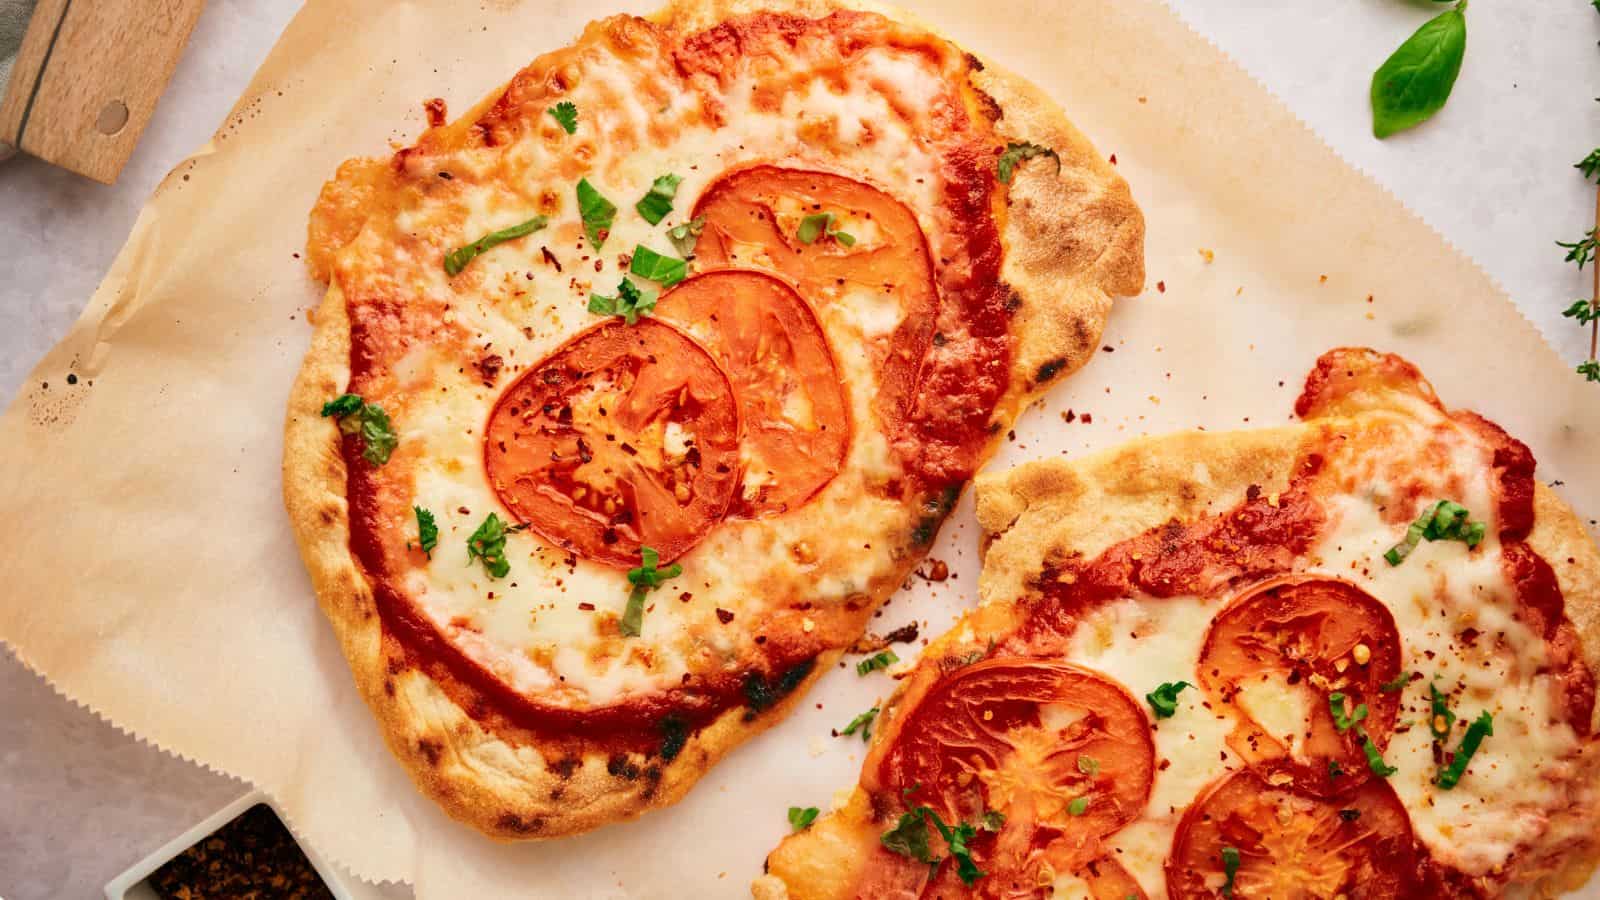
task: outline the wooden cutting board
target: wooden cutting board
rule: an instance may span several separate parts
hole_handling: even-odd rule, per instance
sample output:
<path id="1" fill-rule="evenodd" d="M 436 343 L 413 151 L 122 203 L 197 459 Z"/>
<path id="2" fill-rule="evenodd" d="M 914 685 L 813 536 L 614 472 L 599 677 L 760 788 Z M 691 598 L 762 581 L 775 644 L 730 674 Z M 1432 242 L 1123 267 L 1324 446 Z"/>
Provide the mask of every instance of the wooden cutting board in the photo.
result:
<path id="1" fill-rule="evenodd" d="M 115 182 L 151 116 L 204 5 L 204 0 L 38 0 L 0 105 L 0 159 L 19 150 L 106 184 Z"/>

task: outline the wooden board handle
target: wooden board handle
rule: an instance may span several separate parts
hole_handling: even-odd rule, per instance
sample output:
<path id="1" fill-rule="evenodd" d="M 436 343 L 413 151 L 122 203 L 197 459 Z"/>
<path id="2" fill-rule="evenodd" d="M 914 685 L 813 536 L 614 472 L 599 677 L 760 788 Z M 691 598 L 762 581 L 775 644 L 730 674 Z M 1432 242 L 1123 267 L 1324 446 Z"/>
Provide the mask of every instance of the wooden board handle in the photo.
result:
<path id="1" fill-rule="evenodd" d="M 113 183 L 131 154 L 166 85 L 204 5 L 204 0 L 40 0 L 30 21 L 4 98 L 0 98 L 0 143 L 11 144 L 32 155 L 104 183 Z"/>

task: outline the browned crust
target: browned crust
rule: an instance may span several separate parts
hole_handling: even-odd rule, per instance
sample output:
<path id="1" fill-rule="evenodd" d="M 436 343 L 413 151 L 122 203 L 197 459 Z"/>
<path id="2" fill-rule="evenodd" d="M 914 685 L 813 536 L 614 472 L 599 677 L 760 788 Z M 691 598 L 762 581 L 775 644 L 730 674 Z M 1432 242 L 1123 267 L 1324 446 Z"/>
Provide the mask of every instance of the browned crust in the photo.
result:
<path id="1" fill-rule="evenodd" d="M 317 310 L 312 345 L 290 395 L 285 426 L 284 501 L 322 609 L 334 627 L 359 690 L 373 712 L 388 746 L 422 791 L 454 818 L 502 840 L 537 839 L 585 831 L 672 804 L 729 750 L 780 720 L 817 677 L 838 660 L 841 650 L 821 654 L 809 676 L 785 700 L 747 722 L 741 708 L 732 709 L 695 734 L 671 763 L 634 756 L 619 765 L 604 752 L 592 752 L 573 764 L 544 756 L 537 747 L 509 745 L 450 700 L 433 680 L 405 663 L 401 648 L 382 631 L 370 586 L 351 554 L 345 470 L 336 426 L 320 416 L 321 404 L 349 384 L 350 325 L 343 296 L 334 286 Z M 998 126 L 1008 138 L 1054 144 L 1063 158 L 1060 177 L 1046 164 L 1024 166 L 1012 185 L 1013 208 L 1004 233 L 1007 256 L 1004 273 L 1022 299 L 1013 393 L 997 416 L 1012 416 L 1045 383 L 1082 365 L 1094 352 L 1112 297 L 1138 293 L 1143 279 L 1143 222 L 1126 186 L 1041 92 L 1010 75 L 988 68 L 977 86 L 998 101 L 1003 116 Z M 659 23 L 699 29 L 743 12 L 777 7 L 819 16 L 840 7 L 817 0 L 760 4 L 749 0 L 678 3 L 653 17 Z M 897 577 L 872 586 L 877 602 L 887 597 L 918 561 L 912 556 Z M 1045 363 L 1053 363 L 1052 378 L 1034 378 Z"/>

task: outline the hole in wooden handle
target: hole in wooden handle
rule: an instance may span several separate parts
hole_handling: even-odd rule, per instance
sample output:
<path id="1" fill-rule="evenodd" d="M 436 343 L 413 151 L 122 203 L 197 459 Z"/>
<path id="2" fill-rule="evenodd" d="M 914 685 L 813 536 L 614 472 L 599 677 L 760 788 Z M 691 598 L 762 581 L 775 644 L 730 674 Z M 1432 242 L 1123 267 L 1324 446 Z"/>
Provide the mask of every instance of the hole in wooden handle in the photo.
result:
<path id="1" fill-rule="evenodd" d="M 102 108 L 97 118 L 96 126 L 100 133 L 107 136 L 114 136 L 124 128 L 129 118 L 129 111 L 127 106 L 122 100 L 112 100 Z"/>

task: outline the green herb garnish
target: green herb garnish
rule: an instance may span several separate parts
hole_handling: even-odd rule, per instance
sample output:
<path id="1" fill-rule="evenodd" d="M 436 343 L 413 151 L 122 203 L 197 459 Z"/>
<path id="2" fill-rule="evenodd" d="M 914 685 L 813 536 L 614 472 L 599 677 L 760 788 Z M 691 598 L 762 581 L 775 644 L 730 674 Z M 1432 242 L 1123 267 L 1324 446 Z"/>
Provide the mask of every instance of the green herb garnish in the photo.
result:
<path id="1" fill-rule="evenodd" d="M 687 275 L 688 264 L 686 260 L 660 254 L 642 245 L 638 245 L 633 253 L 630 265 L 630 273 L 644 279 L 656 282 L 668 288 L 683 280 Z"/>
<path id="2" fill-rule="evenodd" d="M 987 874 L 978 868 L 972 859 L 968 842 L 978 831 L 971 823 L 958 823 L 954 826 L 947 826 L 929 806 L 918 806 L 901 815 L 896 825 L 881 835 L 880 840 L 885 849 L 924 863 L 934 864 L 940 861 L 933 857 L 929 848 L 927 824 L 932 823 L 946 843 L 951 857 L 957 861 L 957 876 L 969 887 Z M 994 822 L 986 812 L 983 821 L 986 830 L 996 830 L 1003 822 L 1003 816 Z M 995 829 L 987 828 L 990 823 L 995 824 Z"/>
<path id="3" fill-rule="evenodd" d="M 1181 681 L 1174 683 L 1164 683 L 1153 691 L 1145 695 L 1157 719 L 1171 718 L 1176 712 L 1177 695 L 1184 689 L 1193 686 L 1186 682 Z"/>
<path id="4" fill-rule="evenodd" d="M 1477 719 L 1470 724 L 1449 766 L 1438 774 L 1436 782 L 1441 789 L 1451 789 L 1458 784 L 1470 761 L 1485 737 L 1493 735 L 1492 714 L 1483 711 Z"/>
<path id="5" fill-rule="evenodd" d="M 1380 685 L 1380 691 L 1385 692 L 1396 692 L 1402 690 L 1411 679 L 1412 673 L 1408 671 L 1402 671 L 1392 680 Z"/>
<path id="6" fill-rule="evenodd" d="M 1057 174 L 1061 166 L 1059 155 L 1051 148 L 1027 142 L 1014 142 L 1008 144 L 1004 152 L 1000 155 L 997 165 L 997 177 L 1000 182 L 1008 184 L 1012 181 L 1016 167 L 1022 161 L 1042 156 L 1049 157 L 1055 161 Z"/>
<path id="7" fill-rule="evenodd" d="M 601 248 L 614 222 L 617 208 L 584 178 L 577 183 L 576 192 L 580 215 L 585 232 L 591 245 L 597 250 Z"/>
<path id="8" fill-rule="evenodd" d="M 510 567 L 505 555 L 507 536 L 510 532 L 495 513 L 490 513 L 486 518 L 468 539 L 468 565 L 475 559 L 481 560 L 484 568 L 491 577 L 497 579 L 507 576 Z"/>
<path id="9" fill-rule="evenodd" d="M 622 635 L 636 637 L 641 634 L 645 595 L 659 587 L 666 581 L 682 574 L 682 564 L 674 563 L 664 568 L 659 567 L 659 552 L 649 547 L 641 547 L 641 565 L 627 572 L 627 579 L 632 586 L 624 613 L 619 623 L 619 630 Z"/>
<path id="10" fill-rule="evenodd" d="M 855 244 L 854 236 L 835 228 L 836 216 L 833 212 L 825 212 L 805 216 L 798 227 L 796 236 L 801 243 L 809 245 L 824 237 L 831 238 L 847 248 Z"/>
<path id="11" fill-rule="evenodd" d="M 705 223 L 704 216 L 696 216 L 691 220 L 668 229 L 666 233 L 669 240 L 677 251 L 686 259 L 692 258 L 699 238 L 703 231 Z"/>
<path id="12" fill-rule="evenodd" d="M 1465 10 L 1467 2 L 1463 0 L 1458 5 L 1424 24 L 1395 51 L 1374 73 L 1370 89 L 1374 136 L 1381 139 L 1421 123 L 1437 113 L 1446 103 L 1461 68 L 1466 42 Z"/>
<path id="13" fill-rule="evenodd" d="M 894 827 L 880 835 L 880 841 L 886 849 L 917 861 L 930 864 L 934 862 L 929 846 L 925 815 L 930 811 L 927 807 L 919 806 L 901 815 Z"/>
<path id="14" fill-rule="evenodd" d="M 1344 733 L 1367 717 L 1369 711 L 1365 704 L 1358 704 L 1350 714 L 1346 714 L 1346 704 L 1347 696 L 1341 692 L 1333 692 L 1328 695 L 1329 708 L 1338 732 Z"/>
<path id="15" fill-rule="evenodd" d="M 1084 815 L 1090 802 L 1087 797 L 1080 796 L 1070 801 L 1067 806 L 1067 810 L 1070 815 L 1075 817 Z"/>
<path id="16" fill-rule="evenodd" d="M 658 225 L 673 208 L 673 200 L 682 177 L 672 174 L 666 174 L 655 179 L 646 195 L 636 203 L 635 210 L 652 225 Z"/>
<path id="17" fill-rule="evenodd" d="M 419 547 L 431 561 L 431 551 L 437 546 L 438 538 L 438 529 L 433 515 L 430 511 L 419 506 L 413 506 L 418 525 Z"/>
<path id="18" fill-rule="evenodd" d="M 656 306 L 657 296 L 655 291 L 641 288 L 629 279 L 625 278 L 619 282 L 616 296 L 607 296 L 591 293 L 588 308 L 589 312 L 601 315 L 613 315 L 623 317 L 629 325 L 636 324 L 640 316 L 650 314 Z"/>
<path id="19" fill-rule="evenodd" d="M 1447 741 L 1457 717 L 1448 707 L 1447 696 L 1439 690 L 1437 683 L 1430 683 L 1430 699 L 1431 707 L 1429 723 L 1430 730 L 1436 742 Z"/>
<path id="20" fill-rule="evenodd" d="M 577 106 L 569 101 L 562 101 L 547 109 L 548 114 L 553 117 L 567 134 L 574 134 L 577 126 L 578 114 Z"/>
<path id="21" fill-rule="evenodd" d="M 1095 758 L 1080 754 L 1077 759 L 1076 766 L 1079 772 L 1092 777 L 1098 774 L 1101 769 L 1101 763 Z"/>
<path id="22" fill-rule="evenodd" d="M 1222 895 L 1226 897 L 1233 896 L 1236 875 L 1241 863 L 1240 851 L 1236 848 L 1231 846 L 1226 846 L 1221 849 L 1220 854 L 1226 879 L 1221 889 Z"/>
<path id="23" fill-rule="evenodd" d="M 1600 147 L 1589 152 L 1584 158 L 1573 166 L 1580 170 L 1586 180 L 1595 177 L 1600 171 Z"/>
<path id="24" fill-rule="evenodd" d="M 1403 539 L 1384 553 L 1384 559 L 1391 565 L 1399 565 L 1413 552 L 1423 539 L 1430 542 L 1442 540 L 1457 540 L 1466 544 L 1469 549 L 1477 547 L 1486 534 L 1486 524 L 1469 520 L 1469 511 L 1463 506 L 1451 500 L 1440 500 L 1430 506 L 1409 526 Z"/>
<path id="25" fill-rule="evenodd" d="M 1363 739 L 1362 748 L 1371 772 L 1380 777 L 1386 778 L 1398 771 L 1395 767 L 1388 765 L 1383 758 L 1381 752 L 1369 735 L 1363 729 L 1357 728 L 1357 734 Z"/>
<path id="26" fill-rule="evenodd" d="M 444 256 L 444 268 L 448 275 L 453 276 L 457 275 L 476 257 L 501 243 L 528 235 L 545 227 L 548 222 L 547 217 L 540 215 L 514 226 L 488 234 L 471 243 L 449 252 Z"/>
<path id="27" fill-rule="evenodd" d="M 362 457 L 375 466 L 382 466 L 387 462 L 398 443 L 398 437 L 386 412 L 378 405 L 367 403 L 358 395 L 346 393 L 324 404 L 321 411 L 322 417 L 335 417 L 341 433 L 347 435 L 359 435 L 363 441 Z"/>
<path id="28" fill-rule="evenodd" d="M 854 735 L 859 729 L 864 743 L 870 739 L 872 724 L 879 713 L 879 707 L 875 706 L 870 709 L 854 717 L 850 722 L 838 735 L 843 736 Z"/>
<path id="29" fill-rule="evenodd" d="M 1580 271 L 1594 258 L 1597 247 L 1597 229 L 1592 229 L 1578 240 L 1573 242 L 1556 241 L 1557 246 L 1568 251 L 1564 261 L 1576 264 Z"/>
<path id="30" fill-rule="evenodd" d="M 1574 301 L 1569 307 L 1562 312 L 1563 317 L 1572 318 L 1580 324 L 1589 324 L 1600 318 L 1600 307 L 1590 300 L 1580 299 Z"/>
<path id="31" fill-rule="evenodd" d="M 865 676 L 878 669 L 885 669 L 900 660 L 892 650 L 883 650 L 859 662 L 856 668 L 859 676 Z"/>
<path id="32" fill-rule="evenodd" d="M 331 417 L 342 418 L 360 410 L 365 403 L 359 395 L 346 393 L 330 401 L 325 402 L 321 410 L 321 417 Z"/>
<path id="33" fill-rule="evenodd" d="M 1005 823 L 1005 816 L 1000 812 L 993 810 L 988 810 L 983 813 L 978 822 L 980 828 L 985 831 L 992 832 L 999 832 Z"/>
<path id="34" fill-rule="evenodd" d="M 811 826 L 820 813 L 818 807 L 789 807 L 788 812 L 788 820 L 794 832 L 802 831 Z"/>

